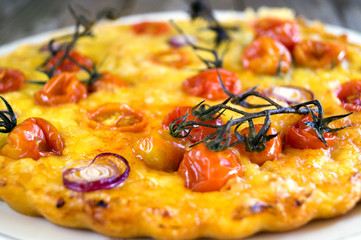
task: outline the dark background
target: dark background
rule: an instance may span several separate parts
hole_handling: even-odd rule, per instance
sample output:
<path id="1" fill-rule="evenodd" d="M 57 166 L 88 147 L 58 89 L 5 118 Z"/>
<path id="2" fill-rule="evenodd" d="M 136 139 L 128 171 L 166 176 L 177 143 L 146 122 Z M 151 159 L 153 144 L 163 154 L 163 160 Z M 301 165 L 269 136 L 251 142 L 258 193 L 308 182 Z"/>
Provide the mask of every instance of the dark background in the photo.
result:
<path id="1" fill-rule="evenodd" d="M 38 33 L 72 25 L 73 21 L 67 9 L 69 3 L 77 3 L 94 12 L 98 9 L 110 6 L 118 9 L 126 1 L 130 7 L 126 12 L 126 15 L 132 14 L 174 10 L 187 10 L 190 0 L 0 0 L 0 45 L 18 39 Z M 302 15 L 309 19 L 318 19 L 326 23 L 333 24 L 345 27 L 361 32 L 361 0 L 209 0 L 213 9 L 232 9 L 241 11 L 248 7 L 257 8 L 261 6 L 288 7 L 294 9 L 297 14 Z"/>

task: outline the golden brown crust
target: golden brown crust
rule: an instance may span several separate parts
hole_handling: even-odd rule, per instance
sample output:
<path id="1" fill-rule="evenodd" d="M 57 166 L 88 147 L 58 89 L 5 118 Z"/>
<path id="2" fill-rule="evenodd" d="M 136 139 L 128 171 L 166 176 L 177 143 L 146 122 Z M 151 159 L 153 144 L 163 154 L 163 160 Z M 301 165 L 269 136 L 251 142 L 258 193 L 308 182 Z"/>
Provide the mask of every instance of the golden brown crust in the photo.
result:
<path id="1" fill-rule="evenodd" d="M 95 30 L 96 38 L 80 41 L 77 49 L 98 63 L 107 55 L 101 70 L 112 71 L 133 85 L 128 87 L 96 92 L 77 104 L 68 104 L 57 107 L 44 107 L 36 105 L 32 96 L 40 87 L 27 85 L 18 92 L 4 94 L 22 121 L 28 117 L 40 116 L 52 122 L 65 138 L 66 146 L 61 157 L 51 156 L 42 158 L 37 161 L 28 158 L 15 160 L 0 155 L 0 198 L 17 211 L 27 215 L 42 216 L 54 223 L 67 227 L 91 229 L 107 236 L 124 238 L 146 236 L 162 239 L 188 239 L 202 237 L 223 238 L 242 238 L 261 231 L 284 231 L 294 229 L 316 218 L 328 218 L 340 215 L 352 209 L 361 197 L 361 148 L 361 114 L 355 113 L 337 125 L 352 124 L 353 126 L 337 133 L 338 140 L 331 150 L 302 150 L 285 147 L 279 159 L 267 162 L 260 167 L 241 156 L 240 160 L 245 166 L 244 177 L 232 180 L 220 191 L 201 193 L 192 191 L 184 187 L 184 181 L 175 172 L 167 172 L 148 167 L 144 162 L 135 145 L 139 140 L 160 131 L 162 119 L 175 106 L 197 104 L 201 99 L 184 94 L 181 90 L 181 84 L 185 78 L 195 73 L 190 68 L 201 68 L 201 64 L 190 48 L 184 48 L 192 60 L 191 65 L 182 70 L 155 65 L 149 61 L 149 54 L 168 48 L 166 40 L 174 31 L 165 36 L 157 37 L 136 36 L 131 33 L 129 26 L 112 26 L 102 25 Z M 225 68 L 238 74 L 245 90 L 259 83 L 261 89 L 277 84 L 289 83 L 310 88 L 323 105 L 327 115 L 348 113 L 340 105 L 340 101 L 335 97 L 334 90 L 342 82 L 361 77 L 359 47 L 341 40 L 348 47 L 347 68 L 340 65 L 332 69 L 311 70 L 297 67 L 283 77 L 259 76 L 242 70 L 239 57 L 251 34 L 246 23 L 237 21 L 245 30 L 237 35 L 225 60 Z M 86 193 L 75 192 L 64 187 L 61 176 L 62 170 L 68 163 L 80 160 L 90 160 L 102 152 L 113 152 L 121 155 L 129 161 L 131 168 L 130 176 L 122 185 L 109 190 L 102 190 Z M 149 120 L 144 132 L 128 133 L 88 127 L 85 112 L 107 102 L 120 102 L 144 111 Z M 38 46 L 25 46 L 8 56 L 0 58 L 0 66 L 17 67 L 19 62 L 23 62 L 22 68 L 28 80 L 41 77 L 35 70 L 47 54 L 37 52 Z M 298 120 L 297 116 L 288 115 L 272 117 L 274 127 L 283 135 L 286 128 Z M 315 28 L 320 38 L 329 39 L 331 35 L 318 28 L 302 25 L 303 38 L 313 36 Z M 197 26 L 183 21 L 182 26 L 187 32 L 195 32 Z M 6 142 L 5 137 L 0 137 L 0 147 Z"/>

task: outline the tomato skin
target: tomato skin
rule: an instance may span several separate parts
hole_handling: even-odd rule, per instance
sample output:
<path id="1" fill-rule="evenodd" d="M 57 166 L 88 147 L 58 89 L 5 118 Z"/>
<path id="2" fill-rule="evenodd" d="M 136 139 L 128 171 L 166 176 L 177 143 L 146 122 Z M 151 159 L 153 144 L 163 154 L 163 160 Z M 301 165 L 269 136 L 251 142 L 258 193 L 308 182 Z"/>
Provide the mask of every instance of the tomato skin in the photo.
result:
<path id="1" fill-rule="evenodd" d="M 361 110 L 361 80 L 357 79 L 358 80 L 352 80 L 348 82 L 343 83 L 336 91 L 336 95 L 340 100 L 342 104 L 343 108 L 344 108 L 349 111 L 355 111 L 360 112 Z"/>
<path id="2" fill-rule="evenodd" d="M 279 69 L 283 73 L 287 73 L 291 65 L 292 59 L 291 55 L 288 49 L 280 42 L 272 38 L 268 37 L 259 37 L 252 42 L 244 51 L 242 57 L 242 62 L 244 70 L 249 70 L 257 74 L 275 75 Z"/>
<path id="3" fill-rule="evenodd" d="M 204 98 L 210 100 L 220 100 L 225 99 L 229 96 L 224 92 L 219 81 L 218 75 L 216 69 L 210 69 L 208 70 L 202 71 L 196 75 L 189 78 L 184 81 L 182 87 L 184 92 L 190 95 Z M 224 84 L 227 90 L 232 93 L 237 94 L 241 93 L 241 82 L 237 74 L 228 71 L 224 69 L 218 69 L 219 73 Z"/>
<path id="4" fill-rule="evenodd" d="M 67 103 L 77 103 L 82 99 L 87 97 L 87 90 L 84 84 L 83 84 L 77 79 L 76 75 L 72 73 L 67 73 L 65 72 L 51 78 L 44 86 L 41 90 L 34 94 L 34 98 L 36 103 L 43 106 L 55 106 Z"/>
<path id="5" fill-rule="evenodd" d="M 183 107 L 178 107 L 173 110 L 163 119 L 162 126 L 163 129 L 169 130 L 169 124 L 179 118 L 183 116 L 188 112 L 188 116 L 186 120 L 188 121 L 192 121 L 196 119 L 196 117 L 191 114 L 192 112 L 192 107 L 189 107 L 185 106 Z M 198 142 L 204 139 L 205 136 L 212 133 L 217 129 L 213 128 L 207 127 L 202 126 L 198 126 L 197 128 L 192 129 L 190 137 L 189 135 L 186 139 L 193 143 Z M 210 120 L 203 123 L 205 123 L 215 125 L 222 125 L 223 121 L 221 119 L 218 119 L 214 120 Z M 183 120 L 180 120 L 176 123 L 179 123 Z"/>
<path id="6" fill-rule="evenodd" d="M 20 71 L 15 69 L 7 68 L 0 68 L 0 93 L 5 93 L 19 90 L 24 83 L 25 79 L 25 78 L 24 74 Z"/>
<path id="7" fill-rule="evenodd" d="M 315 69 L 316 68 L 331 68 L 333 64 L 337 65 L 345 58 L 346 52 L 346 48 L 342 45 L 337 43 L 316 41 L 314 40 L 303 40 L 294 47 L 293 51 L 293 55 L 296 63 L 301 66 Z"/>
<path id="8" fill-rule="evenodd" d="M 171 48 L 171 49 L 163 51 L 156 53 L 150 57 L 151 61 L 155 62 L 154 63 L 166 66 L 177 69 L 180 69 L 186 66 L 190 63 L 190 59 L 185 51 L 179 50 L 181 49 Z"/>
<path id="9" fill-rule="evenodd" d="M 57 66 L 54 72 L 54 75 L 57 75 L 63 72 L 77 72 L 81 70 L 80 66 L 73 62 L 67 58 L 58 66 Z M 69 55 L 70 57 L 80 64 L 84 66 L 89 69 L 92 69 L 93 65 L 93 62 L 88 58 L 84 56 L 78 52 L 74 50 L 70 50 Z M 64 55 L 65 54 L 65 50 L 61 50 L 58 52 L 51 58 L 49 60 L 44 67 L 46 71 L 50 71 L 60 60 Z"/>
<path id="10" fill-rule="evenodd" d="M 138 132 L 144 129 L 147 123 L 147 121 L 143 114 L 131 108 L 127 105 L 118 103 L 105 103 L 92 110 L 88 112 L 89 126 L 95 129 L 101 129 L 116 130 L 126 132 Z"/>
<path id="11" fill-rule="evenodd" d="M 308 121 L 312 121 L 312 117 L 309 113 L 309 115 L 303 116 L 296 124 L 292 126 L 286 131 L 285 138 L 285 142 L 294 148 L 303 149 L 327 149 L 333 146 L 336 140 L 336 136 L 331 133 L 324 133 L 324 139 L 326 140 L 328 147 L 326 147 L 322 141 L 317 137 L 315 130 L 303 124 Z"/>
<path id="12" fill-rule="evenodd" d="M 7 143 L 1 150 L 1 154 L 15 159 L 26 158 L 31 158 L 35 160 L 39 159 L 40 157 L 44 157 L 53 155 L 60 156 L 62 155 L 62 151 L 65 146 L 63 139 L 57 129 L 51 123 L 44 119 L 40 118 L 28 118 L 15 127 L 10 133 L 7 138 Z"/>
<path id="13" fill-rule="evenodd" d="M 243 166 L 239 161 L 238 155 L 235 151 L 230 149 L 220 152 L 213 152 L 206 147 L 203 143 L 193 146 L 190 151 L 186 152 L 178 170 L 178 174 L 185 180 L 185 185 L 193 191 L 199 192 L 218 191 L 227 183 L 227 181 L 235 177 L 242 177 L 243 173 Z"/>
<path id="14" fill-rule="evenodd" d="M 277 40 L 287 47 L 290 51 L 294 48 L 295 44 L 301 41 L 301 38 L 299 26 L 294 22 L 289 20 L 285 20 L 274 18 L 264 18 L 255 22 L 254 27 L 256 31 L 256 38 L 263 36 L 269 37 Z"/>
<path id="15" fill-rule="evenodd" d="M 264 151 L 260 152 L 247 152 L 245 148 L 244 144 L 241 143 L 236 145 L 236 148 L 240 150 L 241 155 L 245 155 L 249 158 L 251 162 L 257 164 L 261 166 L 262 165 L 267 161 L 271 161 L 277 158 L 277 157 L 282 151 L 282 145 L 281 140 L 279 136 L 277 136 L 269 140 L 266 144 L 266 148 Z M 275 128 L 271 127 L 270 128 L 267 133 L 267 135 L 272 135 L 277 134 L 277 130 Z M 242 129 L 240 133 L 242 135 L 246 135 L 248 136 L 249 131 L 249 127 Z M 256 124 L 255 127 L 256 131 L 259 132 L 264 124 Z"/>
<path id="16" fill-rule="evenodd" d="M 130 85 L 121 78 L 113 74 L 108 72 L 103 72 L 105 73 L 101 73 L 102 77 L 96 80 L 93 85 L 89 88 L 89 92 L 93 92 L 97 91 L 101 89 L 108 90 L 113 90 L 115 86 L 118 87 L 128 87 L 126 86 Z"/>
<path id="17" fill-rule="evenodd" d="M 132 28 L 133 32 L 138 35 L 143 34 L 154 35 L 152 36 L 162 35 L 168 33 L 170 29 L 169 24 L 165 22 L 150 22 L 144 21 L 146 22 L 141 22 L 133 25 Z"/>

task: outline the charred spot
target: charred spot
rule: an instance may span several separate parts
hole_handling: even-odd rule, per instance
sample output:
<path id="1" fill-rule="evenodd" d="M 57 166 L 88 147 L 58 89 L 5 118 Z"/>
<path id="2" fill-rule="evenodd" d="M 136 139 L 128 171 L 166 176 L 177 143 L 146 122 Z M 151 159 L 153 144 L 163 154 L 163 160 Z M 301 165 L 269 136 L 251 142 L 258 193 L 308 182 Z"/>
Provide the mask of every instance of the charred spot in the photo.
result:
<path id="1" fill-rule="evenodd" d="M 272 208 L 272 206 L 271 205 L 260 202 L 259 202 L 257 203 L 256 203 L 251 206 L 240 206 L 236 208 L 233 212 L 231 216 L 232 220 L 241 220 L 244 218 L 252 215 L 261 213 L 267 210 Z"/>
<path id="2" fill-rule="evenodd" d="M 267 209 L 271 207 L 272 206 L 262 203 L 258 203 L 254 204 L 251 208 L 251 212 L 254 213 L 260 213 Z"/>
<path id="3" fill-rule="evenodd" d="M 173 216 L 173 214 L 169 211 L 165 209 L 153 208 L 152 211 L 153 213 L 161 216 L 165 218 L 172 218 Z"/>
<path id="4" fill-rule="evenodd" d="M 100 200 L 100 202 L 99 200 L 95 206 L 97 207 L 106 208 L 108 207 L 108 205 L 104 200 Z"/>
<path id="5" fill-rule="evenodd" d="M 65 204 L 65 202 L 63 198 L 62 198 L 58 199 L 58 200 L 56 204 L 56 208 L 62 208 Z"/>
<path id="6" fill-rule="evenodd" d="M 1 180 L 0 178 L 0 185 L 1 187 L 5 187 L 7 184 L 7 179 L 6 178 L 2 178 Z"/>
<path id="7" fill-rule="evenodd" d="M 294 205 L 297 207 L 299 207 L 304 203 L 296 199 L 295 201 L 294 199 Z"/>

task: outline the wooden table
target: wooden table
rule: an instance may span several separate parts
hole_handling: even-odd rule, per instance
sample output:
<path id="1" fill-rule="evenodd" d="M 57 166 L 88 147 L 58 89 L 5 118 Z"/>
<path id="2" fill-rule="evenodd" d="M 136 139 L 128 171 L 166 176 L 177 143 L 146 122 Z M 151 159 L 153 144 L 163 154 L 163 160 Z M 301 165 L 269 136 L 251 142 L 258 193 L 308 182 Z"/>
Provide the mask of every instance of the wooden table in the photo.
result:
<path id="1" fill-rule="evenodd" d="M 162 11 L 177 10 L 187 10 L 191 0 L 0 0 L 0 45 L 18 39 L 38 33 L 72 25 L 73 21 L 67 9 L 69 3 L 83 5 L 92 12 L 108 6 L 118 8 L 126 1 L 130 7 L 126 14 L 131 14 Z M 209 0 L 214 9 L 232 9 L 241 11 L 248 7 L 257 8 L 261 6 L 284 7 L 288 7 L 295 10 L 297 14 L 302 15 L 309 19 L 318 19 L 326 23 L 333 24 L 345 27 L 361 32 L 361 0 Z"/>

